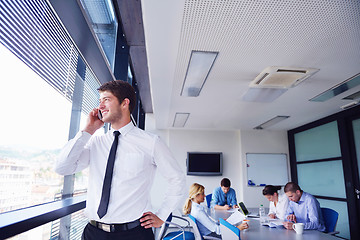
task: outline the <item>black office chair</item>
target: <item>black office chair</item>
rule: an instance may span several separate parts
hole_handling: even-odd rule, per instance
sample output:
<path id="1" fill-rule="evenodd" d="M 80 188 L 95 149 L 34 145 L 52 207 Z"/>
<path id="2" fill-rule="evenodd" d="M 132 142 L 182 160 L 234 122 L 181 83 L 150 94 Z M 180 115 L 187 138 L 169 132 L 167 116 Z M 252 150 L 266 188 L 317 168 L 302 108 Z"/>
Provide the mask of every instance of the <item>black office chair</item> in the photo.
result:
<path id="1" fill-rule="evenodd" d="M 325 228 L 325 232 L 328 234 L 334 235 L 339 233 L 339 231 L 336 231 L 336 226 L 338 219 L 339 214 L 334 210 L 329 208 L 321 208 L 322 214 L 324 220 Z"/>
<path id="2" fill-rule="evenodd" d="M 189 231 L 184 231 L 188 228 L 190 228 L 190 222 L 186 219 L 181 217 L 175 216 L 172 215 L 172 212 L 164 223 L 160 230 L 158 240 L 195 240 L 195 238 L 194 233 Z M 185 222 L 187 224 L 184 226 L 182 226 L 176 223 L 172 222 L 171 222 L 173 218 L 179 219 Z M 167 233 L 168 229 L 170 225 L 174 226 L 178 229 L 174 231 Z"/>

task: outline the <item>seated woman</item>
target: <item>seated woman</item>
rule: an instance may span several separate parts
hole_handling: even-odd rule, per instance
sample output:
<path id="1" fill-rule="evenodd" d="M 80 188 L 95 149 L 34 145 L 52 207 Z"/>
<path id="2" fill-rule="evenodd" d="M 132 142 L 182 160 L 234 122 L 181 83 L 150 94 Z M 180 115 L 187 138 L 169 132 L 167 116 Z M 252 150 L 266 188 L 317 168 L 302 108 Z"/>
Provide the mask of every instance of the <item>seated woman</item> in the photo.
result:
<path id="1" fill-rule="evenodd" d="M 211 236 L 220 237 L 220 228 L 219 224 L 210 218 L 205 209 L 200 203 L 204 202 L 205 198 L 204 186 L 199 184 L 195 183 L 190 186 L 189 192 L 189 196 L 184 205 L 183 210 L 184 214 L 190 214 L 196 219 L 198 223 L 198 227 L 201 235 L 206 236 Z M 236 227 L 241 230 L 249 228 L 248 227 L 247 223 L 243 223 Z"/>
<path id="2" fill-rule="evenodd" d="M 270 204 L 269 217 L 273 219 L 277 218 L 283 220 L 285 219 L 285 214 L 288 207 L 288 203 L 289 203 L 288 197 L 284 194 L 278 194 L 278 190 L 280 190 L 281 186 L 266 185 L 264 189 L 263 190 L 263 194 L 270 202 Z"/>

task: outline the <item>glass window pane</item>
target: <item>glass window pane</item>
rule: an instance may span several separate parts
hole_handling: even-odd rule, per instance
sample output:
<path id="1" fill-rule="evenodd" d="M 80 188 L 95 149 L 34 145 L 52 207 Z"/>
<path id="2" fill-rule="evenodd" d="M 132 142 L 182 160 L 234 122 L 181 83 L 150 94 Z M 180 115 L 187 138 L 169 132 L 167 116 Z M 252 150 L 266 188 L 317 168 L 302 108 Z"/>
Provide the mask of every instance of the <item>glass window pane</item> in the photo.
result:
<path id="1" fill-rule="evenodd" d="M 115 50 L 116 46 L 117 32 L 118 24 L 113 5 L 111 0 L 99 1 L 81 0 L 81 3 L 87 14 L 90 21 L 95 34 L 97 37 L 105 54 L 111 68 L 113 72 L 114 70 Z"/>
<path id="2" fill-rule="evenodd" d="M 359 174 L 360 177 L 360 119 L 358 119 L 353 121 L 353 128 L 355 143 L 355 148 L 356 152 L 357 162 Z"/>
<path id="3" fill-rule="evenodd" d="M 0 75 L 1 88 L 0 99 L 0 106 L 3 111 L 1 116 L 0 133 L 0 212 L 8 211 L 54 200 L 56 193 L 61 192 L 63 177 L 53 172 L 53 166 L 59 151 L 64 145 L 68 139 L 71 108 L 71 103 L 0 43 L 0 64 L 1 68 Z"/>
<path id="4" fill-rule="evenodd" d="M 341 155 L 338 132 L 337 122 L 335 121 L 295 134 L 296 158 L 297 162 L 320 159 L 336 157 L 340 157 Z"/>
<path id="5" fill-rule="evenodd" d="M 321 207 L 331 208 L 339 213 L 339 216 L 338 221 L 336 227 L 336 231 L 337 231 L 341 232 L 336 236 L 344 237 L 342 238 L 350 239 L 350 234 L 348 216 L 348 212 L 347 203 L 345 202 L 328 200 L 320 199 L 318 199 L 319 202 Z"/>
<path id="6" fill-rule="evenodd" d="M 333 197 L 346 198 L 343 172 L 342 160 L 332 161 L 312 163 L 297 164 L 298 174 L 298 181 L 301 188 L 305 191 L 310 193 L 314 195 L 326 196 Z"/>

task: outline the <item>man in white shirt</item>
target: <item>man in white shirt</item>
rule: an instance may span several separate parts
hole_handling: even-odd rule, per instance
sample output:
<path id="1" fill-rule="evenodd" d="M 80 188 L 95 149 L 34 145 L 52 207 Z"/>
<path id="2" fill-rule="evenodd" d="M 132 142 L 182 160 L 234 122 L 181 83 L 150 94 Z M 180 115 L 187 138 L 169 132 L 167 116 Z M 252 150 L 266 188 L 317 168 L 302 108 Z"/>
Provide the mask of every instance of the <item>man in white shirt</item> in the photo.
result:
<path id="1" fill-rule="evenodd" d="M 100 93 L 100 102 L 99 107 L 92 110 L 89 114 L 85 128 L 76 135 L 63 149 L 56 164 L 56 172 L 63 175 L 69 175 L 80 171 L 89 166 L 90 172 L 85 214 L 90 220 L 83 233 L 83 240 L 119 239 L 139 240 L 155 239 L 151 227 L 160 227 L 172 211 L 177 207 L 183 196 L 185 176 L 172 156 L 167 146 L 155 135 L 146 132 L 134 126 L 131 121 L 130 114 L 134 108 L 136 100 L 135 92 L 131 85 L 123 81 L 118 80 L 105 83 L 98 89 Z M 157 169 L 169 183 L 165 198 L 159 211 L 155 214 L 151 212 L 150 191 L 155 173 Z M 111 187 L 104 214 L 99 214 L 100 204 L 104 205 L 103 199 L 105 184 L 103 184 L 106 172 L 108 172 L 108 156 L 114 140 L 114 134 L 116 130 L 120 132 L 118 139 L 114 165 L 110 179 Z M 92 136 L 96 130 L 102 127 L 104 123 L 111 123 L 111 129 L 106 134 L 99 136 Z M 102 114 L 102 121 L 98 116 L 99 109 Z"/>

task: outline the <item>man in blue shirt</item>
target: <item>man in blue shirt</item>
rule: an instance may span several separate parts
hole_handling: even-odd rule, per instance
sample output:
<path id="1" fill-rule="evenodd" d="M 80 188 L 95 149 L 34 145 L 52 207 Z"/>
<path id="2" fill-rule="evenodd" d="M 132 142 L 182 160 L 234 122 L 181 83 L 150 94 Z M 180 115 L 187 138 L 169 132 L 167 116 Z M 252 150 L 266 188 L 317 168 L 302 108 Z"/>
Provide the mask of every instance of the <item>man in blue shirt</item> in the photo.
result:
<path id="1" fill-rule="evenodd" d="M 228 210 L 232 208 L 236 208 L 238 207 L 237 203 L 235 190 L 232 188 L 230 188 L 231 184 L 230 180 L 227 178 L 223 178 L 221 181 L 220 186 L 213 191 L 212 200 L 212 205 L 215 209 L 219 209 Z"/>
<path id="2" fill-rule="evenodd" d="M 285 193 L 290 200 L 286 214 L 288 222 L 283 223 L 285 228 L 289 229 L 293 229 L 293 223 L 304 223 L 304 229 L 312 229 L 321 231 L 325 231 L 325 227 L 323 219 L 321 212 L 320 205 L 316 198 L 310 194 L 301 190 L 301 189 L 296 183 L 290 182 L 285 185 L 284 190 Z"/>

